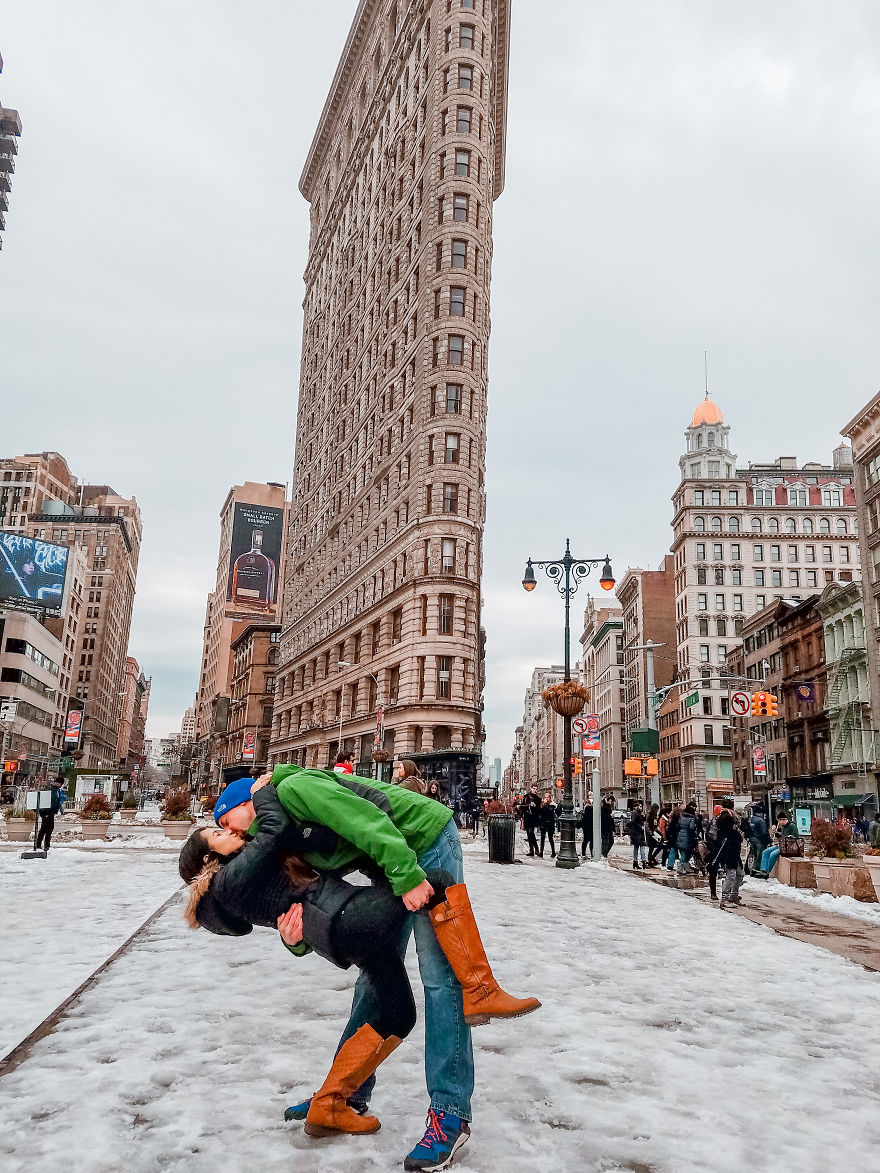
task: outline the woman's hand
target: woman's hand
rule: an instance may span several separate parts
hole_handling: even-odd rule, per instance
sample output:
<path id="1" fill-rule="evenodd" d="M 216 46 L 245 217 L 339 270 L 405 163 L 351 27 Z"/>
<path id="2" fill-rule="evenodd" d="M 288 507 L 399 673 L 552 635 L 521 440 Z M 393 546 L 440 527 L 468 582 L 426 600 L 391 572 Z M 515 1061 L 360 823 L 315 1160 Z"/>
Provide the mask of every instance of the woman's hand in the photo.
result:
<path id="1" fill-rule="evenodd" d="M 294 903 L 288 911 L 277 919 L 277 925 L 282 939 L 287 946 L 294 946 L 300 944 L 303 938 L 302 920 L 303 921 L 302 907 L 301 903 Z"/>
<path id="2" fill-rule="evenodd" d="M 250 789 L 251 795 L 271 782 L 272 774 L 270 773 L 266 773 L 255 780 Z"/>
<path id="3" fill-rule="evenodd" d="M 412 912 L 418 911 L 425 906 L 434 894 L 434 890 L 426 878 L 422 883 L 402 896 L 402 899 L 407 909 Z"/>

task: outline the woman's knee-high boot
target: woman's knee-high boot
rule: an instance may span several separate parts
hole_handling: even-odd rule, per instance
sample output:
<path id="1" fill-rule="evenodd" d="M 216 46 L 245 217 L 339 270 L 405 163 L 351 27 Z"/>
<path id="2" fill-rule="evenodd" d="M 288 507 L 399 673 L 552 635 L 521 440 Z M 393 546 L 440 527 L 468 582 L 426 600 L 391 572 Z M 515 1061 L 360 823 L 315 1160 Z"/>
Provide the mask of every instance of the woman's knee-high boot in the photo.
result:
<path id="1" fill-rule="evenodd" d="M 495 979 L 486 956 L 464 884 L 455 884 L 446 889 L 445 900 L 431 909 L 430 915 L 440 945 L 462 987 L 465 1021 L 470 1026 L 482 1025 L 492 1018 L 515 1018 L 537 1009 L 541 1004 L 537 998 L 514 998 L 503 991 Z"/>
<path id="2" fill-rule="evenodd" d="M 348 1105 L 347 1100 L 394 1050 L 402 1040 L 394 1035 L 384 1039 L 369 1025 L 364 1025 L 340 1048 L 322 1087 L 312 1097 L 306 1119 L 305 1132 L 312 1137 L 324 1137 L 340 1133 L 367 1134 L 377 1132 L 380 1127 L 379 1119 L 369 1115 L 360 1115 Z"/>

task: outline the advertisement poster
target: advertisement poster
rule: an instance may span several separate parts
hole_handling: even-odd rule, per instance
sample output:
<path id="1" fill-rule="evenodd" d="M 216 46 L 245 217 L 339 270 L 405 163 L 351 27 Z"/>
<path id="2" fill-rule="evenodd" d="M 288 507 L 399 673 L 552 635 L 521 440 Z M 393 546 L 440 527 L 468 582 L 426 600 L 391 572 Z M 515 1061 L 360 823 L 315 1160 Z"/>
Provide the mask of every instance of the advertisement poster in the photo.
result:
<path id="1" fill-rule="evenodd" d="M 283 531 L 284 511 L 276 508 L 237 503 L 234 512 L 227 597 L 227 601 L 238 611 L 250 611 L 256 614 L 264 614 L 273 609 L 278 599 L 280 562 L 284 535 Z"/>
<path id="2" fill-rule="evenodd" d="M 810 809 L 796 808 L 795 813 L 795 819 L 798 835 L 810 835 L 812 818 Z"/>
<path id="3" fill-rule="evenodd" d="M 767 772 L 766 761 L 766 755 L 763 746 L 758 745 L 754 747 L 752 754 L 753 762 L 753 772 L 755 776 L 766 776 Z"/>
<path id="4" fill-rule="evenodd" d="M 247 761 L 253 761 L 255 754 L 255 734 L 251 732 L 244 732 L 243 739 L 242 758 Z"/>
<path id="5" fill-rule="evenodd" d="M 0 602 L 22 601 L 47 610 L 61 609 L 68 554 L 68 547 L 48 543 L 16 533 L 0 531 Z"/>
<path id="6" fill-rule="evenodd" d="M 65 745 L 78 744 L 80 738 L 82 719 L 83 714 L 81 710 L 70 710 L 67 715 L 65 733 Z"/>

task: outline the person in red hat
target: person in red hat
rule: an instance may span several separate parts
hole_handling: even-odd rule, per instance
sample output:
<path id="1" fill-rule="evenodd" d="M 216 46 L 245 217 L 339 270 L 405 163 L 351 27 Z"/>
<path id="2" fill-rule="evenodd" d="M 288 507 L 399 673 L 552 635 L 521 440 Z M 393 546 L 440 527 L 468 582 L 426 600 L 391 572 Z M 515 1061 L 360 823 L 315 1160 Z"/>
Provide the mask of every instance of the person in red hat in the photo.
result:
<path id="1" fill-rule="evenodd" d="M 708 853 L 706 865 L 710 890 L 710 897 L 713 901 L 718 899 L 717 890 L 717 879 L 720 866 L 717 859 L 718 850 L 719 846 L 717 820 L 722 810 L 721 804 L 713 806 L 713 816 L 706 830 L 706 842 Z"/>

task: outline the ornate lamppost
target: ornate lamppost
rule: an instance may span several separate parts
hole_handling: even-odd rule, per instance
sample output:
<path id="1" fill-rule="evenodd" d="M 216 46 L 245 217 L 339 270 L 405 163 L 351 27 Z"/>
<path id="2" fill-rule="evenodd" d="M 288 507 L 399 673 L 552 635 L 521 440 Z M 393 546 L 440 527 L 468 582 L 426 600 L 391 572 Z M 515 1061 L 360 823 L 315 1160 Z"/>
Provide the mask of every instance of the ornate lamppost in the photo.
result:
<path id="1" fill-rule="evenodd" d="M 560 845 L 555 866 L 569 869 L 578 867 L 580 863 L 576 847 L 573 803 L 571 726 L 572 718 L 580 712 L 586 699 L 582 690 L 564 687 L 571 683 L 570 664 L 570 597 L 577 591 L 580 581 L 588 575 L 594 567 L 602 566 L 599 584 L 607 592 L 616 586 L 608 554 L 603 558 L 579 559 L 570 554 L 570 542 L 567 538 L 565 553 L 561 559 L 548 561 L 528 559 L 522 585 L 527 592 L 534 590 L 536 583 L 534 567 L 542 567 L 564 599 L 565 609 L 564 654 L 564 681 L 549 697 L 549 703 L 563 718 L 563 813 L 561 819 Z"/>

